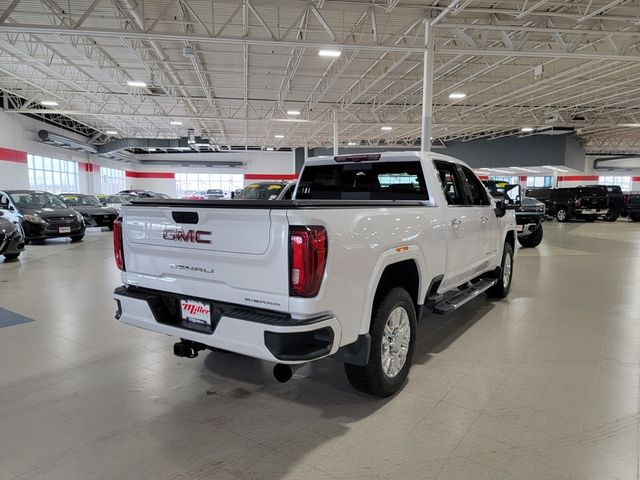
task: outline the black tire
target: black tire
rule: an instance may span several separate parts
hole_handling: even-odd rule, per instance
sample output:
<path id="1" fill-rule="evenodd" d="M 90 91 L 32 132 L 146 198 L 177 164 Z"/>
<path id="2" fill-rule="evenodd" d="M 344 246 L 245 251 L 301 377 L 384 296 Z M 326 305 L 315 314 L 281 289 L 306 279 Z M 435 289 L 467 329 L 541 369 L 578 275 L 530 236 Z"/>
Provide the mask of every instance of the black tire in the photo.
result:
<path id="1" fill-rule="evenodd" d="M 4 254 L 5 259 L 8 260 L 16 260 L 20 256 L 21 252 L 17 252 L 19 253 L 8 254 Z"/>
<path id="2" fill-rule="evenodd" d="M 387 397 L 399 391 L 406 381 L 411 364 L 415 344 L 416 330 L 416 317 L 415 308 L 412 298 L 405 289 L 396 287 L 389 290 L 384 296 L 372 316 L 370 331 L 371 339 L 371 350 L 367 365 L 362 366 L 345 363 L 345 371 L 349 382 L 357 390 L 378 397 Z M 383 364 L 383 345 L 386 345 L 387 349 L 391 348 L 389 341 L 385 336 L 385 330 L 388 321 L 392 321 L 391 314 L 399 308 L 403 309 L 407 316 L 404 321 L 408 320 L 409 336 L 404 362 L 398 372 L 392 376 L 387 373 Z M 400 333 L 396 328 L 393 333 Z M 393 364 L 389 364 L 387 368 L 391 368 Z"/>
<path id="3" fill-rule="evenodd" d="M 84 238 L 84 234 L 80 235 L 71 236 L 70 238 L 72 243 L 79 242 Z"/>
<path id="4" fill-rule="evenodd" d="M 512 282 L 514 261 L 513 250 L 512 246 L 507 242 L 505 242 L 501 266 L 501 273 L 497 283 L 487 291 L 488 296 L 494 298 L 505 298 L 508 294 L 510 290 Z"/>
<path id="5" fill-rule="evenodd" d="M 620 214 L 617 209 L 613 208 L 610 208 L 608 212 L 604 217 L 605 220 L 609 222 L 614 222 L 619 218 Z"/>
<path id="6" fill-rule="evenodd" d="M 532 248 L 536 247 L 541 243 L 543 236 L 543 228 L 540 224 L 537 229 L 529 234 L 528 236 L 524 237 L 518 237 L 518 241 L 522 247 L 527 248 Z"/>
<path id="7" fill-rule="evenodd" d="M 565 207 L 557 207 L 555 215 L 556 219 L 560 222 L 565 222 L 569 221 L 570 217 L 568 209 Z"/>
<path id="8" fill-rule="evenodd" d="M 635 222 L 639 222 L 640 220 L 640 214 L 636 214 L 634 213 L 629 215 L 630 219 Z"/>

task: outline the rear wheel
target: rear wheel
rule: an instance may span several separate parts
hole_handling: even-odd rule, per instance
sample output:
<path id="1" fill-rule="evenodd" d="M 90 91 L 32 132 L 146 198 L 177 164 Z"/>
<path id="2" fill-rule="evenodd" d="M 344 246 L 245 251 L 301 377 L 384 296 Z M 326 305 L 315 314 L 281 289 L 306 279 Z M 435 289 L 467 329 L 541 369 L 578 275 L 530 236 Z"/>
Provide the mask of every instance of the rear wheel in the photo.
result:
<path id="1" fill-rule="evenodd" d="M 543 236 L 543 230 L 542 225 L 539 225 L 537 229 L 529 234 L 528 236 L 524 237 L 518 237 L 518 241 L 522 247 L 527 248 L 532 248 L 537 246 L 541 243 Z"/>
<path id="2" fill-rule="evenodd" d="M 558 207 L 556 211 L 556 219 L 560 222 L 567 222 L 569 219 L 569 213 L 566 207 Z"/>
<path id="3" fill-rule="evenodd" d="M 613 208 L 610 208 L 608 212 L 604 217 L 606 221 L 610 222 L 614 222 L 618 219 L 620 215 L 617 209 Z"/>
<path id="4" fill-rule="evenodd" d="M 495 285 L 486 291 L 489 297 L 496 298 L 505 298 L 508 294 L 511 287 L 514 261 L 513 254 L 513 249 L 510 243 L 506 242 L 504 246 L 503 255 L 501 266 L 501 273 L 500 277 Z"/>
<path id="5" fill-rule="evenodd" d="M 405 382 L 410 368 L 415 343 L 416 315 L 413 300 L 406 290 L 402 288 L 392 288 L 384 296 L 372 317 L 370 330 L 371 340 L 371 349 L 368 363 L 364 366 L 345 364 L 345 371 L 350 384 L 359 391 L 380 397 L 387 397 L 397 392 Z"/>

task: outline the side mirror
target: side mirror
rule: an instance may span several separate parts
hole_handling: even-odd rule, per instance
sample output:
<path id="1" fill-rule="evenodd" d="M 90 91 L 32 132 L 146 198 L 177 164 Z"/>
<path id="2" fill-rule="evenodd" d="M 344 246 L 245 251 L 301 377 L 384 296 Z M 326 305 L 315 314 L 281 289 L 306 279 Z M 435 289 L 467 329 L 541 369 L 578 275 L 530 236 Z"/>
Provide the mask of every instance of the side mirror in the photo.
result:
<path id="1" fill-rule="evenodd" d="M 503 204 L 505 208 L 510 209 L 518 209 L 521 205 L 522 190 L 519 184 L 510 185 L 505 188 L 504 195 Z"/>

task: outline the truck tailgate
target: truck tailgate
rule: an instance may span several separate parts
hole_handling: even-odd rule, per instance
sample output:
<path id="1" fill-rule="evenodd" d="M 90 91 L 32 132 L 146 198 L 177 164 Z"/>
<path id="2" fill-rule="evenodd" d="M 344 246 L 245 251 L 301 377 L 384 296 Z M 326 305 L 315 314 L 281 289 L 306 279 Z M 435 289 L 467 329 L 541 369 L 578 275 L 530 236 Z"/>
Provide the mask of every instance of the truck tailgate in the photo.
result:
<path id="1" fill-rule="evenodd" d="M 288 269 L 288 224 L 285 210 L 233 208 L 204 208 L 180 206 L 133 206 L 123 208 L 123 234 L 126 270 L 125 281 L 131 285 L 194 297 L 283 311 L 287 311 L 289 290 Z"/>

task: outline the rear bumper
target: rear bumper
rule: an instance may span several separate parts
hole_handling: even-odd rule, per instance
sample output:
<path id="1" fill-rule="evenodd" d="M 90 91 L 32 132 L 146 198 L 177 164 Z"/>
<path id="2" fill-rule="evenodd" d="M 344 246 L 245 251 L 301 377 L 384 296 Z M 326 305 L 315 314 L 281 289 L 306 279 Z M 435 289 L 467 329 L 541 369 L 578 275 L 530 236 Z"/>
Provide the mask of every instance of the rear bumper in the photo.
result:
<path id="1" fill-rule="evenodd" d="M 610 209 L 606 208 L 600 208 L 594 207 L 596 208 L 576 208 L 574 211 L 576 215 L 606 215 Z"/>
<path id="2" fill-rule="evenodd" d="M 303 320 L 293 319 L 287 315 L 235 305 L 211 302 L 213 315 L 212 328 L 208 331 L 202 328 L 187 328 L 177 319 L 164 310 L 167 300 L 171 301 L 181 297 L 151 290 L 134 288 L 120 287 L 113 292 L 118 306 L 116 318 L 126 324 L 203 344 L 207 346 L 225 350 L 260 359 L 279 363 L 296 364 L 319 359 L 336 353 L 340 345 L 341 329 L 338 321 L 334 316 L 325 315 Z"/>

